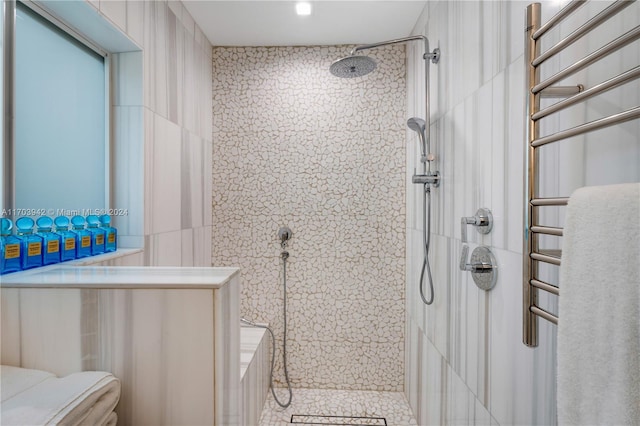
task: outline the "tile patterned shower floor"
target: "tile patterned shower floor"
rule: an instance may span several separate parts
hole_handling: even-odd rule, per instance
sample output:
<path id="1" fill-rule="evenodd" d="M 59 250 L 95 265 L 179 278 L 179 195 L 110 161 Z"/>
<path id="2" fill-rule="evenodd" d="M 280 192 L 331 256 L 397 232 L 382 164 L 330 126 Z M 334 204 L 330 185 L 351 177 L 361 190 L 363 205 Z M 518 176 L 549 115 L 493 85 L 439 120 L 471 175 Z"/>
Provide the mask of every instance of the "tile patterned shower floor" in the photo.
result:
<path id="1" fill-rule="evenodd" d="M 303 389 L 294 389 L 292 403 L 287 409 L 283 409 L 277 405 L 270 391 L 264 406 L 260 421 L 260 426 L 311 425 L 379 425 L 408 426 L 417 424 L 403 393 L 397 392 Z M 285 389 L 277 389 L 277 394 L 280 400 L 285 400 L 288 395 Z"/>

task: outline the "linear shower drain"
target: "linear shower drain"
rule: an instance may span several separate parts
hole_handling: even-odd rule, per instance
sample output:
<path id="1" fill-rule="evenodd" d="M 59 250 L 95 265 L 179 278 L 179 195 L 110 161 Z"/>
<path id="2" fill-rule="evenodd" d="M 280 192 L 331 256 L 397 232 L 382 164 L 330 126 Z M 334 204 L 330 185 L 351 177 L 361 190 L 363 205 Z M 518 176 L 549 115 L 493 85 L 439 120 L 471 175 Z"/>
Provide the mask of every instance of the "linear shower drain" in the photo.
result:
<path id="1" fill-rule="evenodd" d="M 290 424 L 315 425 L 347 426 L 387 426 L 386 419 L 382 417 L 371 417 L 349 416 L 317 415 L 292 415 L 291 418 Z"/>

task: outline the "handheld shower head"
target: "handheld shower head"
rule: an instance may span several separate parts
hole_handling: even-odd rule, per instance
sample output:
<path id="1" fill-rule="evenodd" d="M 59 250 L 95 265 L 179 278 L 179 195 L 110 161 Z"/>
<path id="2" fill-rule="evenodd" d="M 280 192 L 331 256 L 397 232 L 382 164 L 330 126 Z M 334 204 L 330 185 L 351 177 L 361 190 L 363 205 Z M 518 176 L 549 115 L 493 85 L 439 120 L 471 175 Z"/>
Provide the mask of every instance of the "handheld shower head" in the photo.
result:
<path id="1" fill-rule="evenodd" d="M 420 133 L 424 133 L 425 131 L 426 124 L 424 120 L 417 117 L 413 117 L 409 119 L 408 118 L 407 125 L 410 129 Z"/>
<path id="2" fill-rule="evenodd" d="M 428 153 L 427 146 L 428 141 L 426 139 L 426 122 L 422 119 L 416 117 L 412 117 L 407 121 L 407 125 L 409 128 L 417 133 L 420 139 L 421 159 L 423 163 L 427 161 L 427 157 Z"/>

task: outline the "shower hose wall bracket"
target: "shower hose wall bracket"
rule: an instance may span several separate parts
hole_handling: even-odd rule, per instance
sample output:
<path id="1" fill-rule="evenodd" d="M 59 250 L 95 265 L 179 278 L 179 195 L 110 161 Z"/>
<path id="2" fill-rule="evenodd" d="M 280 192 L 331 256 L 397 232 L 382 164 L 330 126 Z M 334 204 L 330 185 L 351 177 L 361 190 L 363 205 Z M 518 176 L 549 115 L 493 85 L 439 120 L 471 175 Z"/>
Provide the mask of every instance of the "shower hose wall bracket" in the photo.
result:
<path id="1" fill-rule="evenodd" d="M 440 174 L 437 170 L 436 172 L 430 172 L 422 175 L 414 174 L 412 177 L 412 183 L 417 184 L 430 184 L 435 188 L 439 187 L 440 181 Z"/>
<path id="2" fill-rule="evenodd" d="M 433 64 L 437 64 L 439 62 L 440 56 L 440 50 L 439 48 L 435 48 L 432 52 L 429 52 L 425 53 L 423 59 L 428 60 L 426 59 L 430 59 Z"/>

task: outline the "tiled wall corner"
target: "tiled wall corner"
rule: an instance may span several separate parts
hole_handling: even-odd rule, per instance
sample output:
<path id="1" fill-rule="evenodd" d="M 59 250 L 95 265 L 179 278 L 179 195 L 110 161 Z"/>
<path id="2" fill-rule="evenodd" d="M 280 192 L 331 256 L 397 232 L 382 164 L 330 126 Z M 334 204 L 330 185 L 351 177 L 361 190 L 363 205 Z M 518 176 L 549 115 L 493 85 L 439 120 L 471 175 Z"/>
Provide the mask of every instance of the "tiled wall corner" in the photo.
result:
<path id="1" fill-rule="evenodd" d="M 427 35 L 432 45 L 442 48 L 441 63 L 431 66 L 431 125 L 436 164 L 443 177 L 440 187 L 432 191 L 434 209 L 431 254 L 436 299 L 432 306 L 424 306 L 417 295 L 422 253 L 422 192 L 407 188 L 407 322 L 405 392 L 420 424 L 555 424 L 556 326 L 539 320 L 539 347 L 532 349 L 522 344 L 522 239 L 524 120 L 525 99 L 523 45 L 524 11 L 529 2 L 454 2 L 428 2 L 413 32 Z M 566 196 L 579 186 L 640 180 L 640 147 L 636 144 L 640 125 L 636 120 L 611 129 L 604 149 L 594 141 L 602 137 L 601 133 L 545 151 L 541 184 L 548 196 Z M 495 219 L 492 232 L 484 237 L 470 229 L 471 250 L 479 244 L 490 246 L 498 262 L 498 283 L 489 293 L 478 290 L 468 273 L 457 269 L 461 250 L 460 217 L 473 215 L 479 207 L 491 208 Z M 631 107 L 640 101 L 639 81 L 632 87 L 616 91 L 545 124 L 544 134 Z M 557 72 L 579 58 L 640 21 L 640 7 L 634 5 L 576 46 L 577 53 L 559 56 L 544 73 Z M 571 78 L 566 84 L 583 83 L 588 87 L 636 65 L 640 59 L 637 44 L 586 72 Z M 424 114 L 422 46 L 408 48 L 408 116 Z M 607 5 L 593 1 L 580 9 L 580 18 L 549 34 L 555 43 Z M 560 8 L 557 2 L 543 1 L 542 20 L 547 21 Z M 407 155 L 407 171 L 414 170 L 418 158 L 415 145 Z M 557 301 L 541 297 L 541 303 L 557 309 Z M 557 212 L 548 226 L 562 226 Z"/>
<path id="2" fill-rule="evenodd" d="M 114 150 L 116 160 L 112 172 L 114 176 L 114 207 L 131 206 L 128 216 L 116 219 L 116 224 L 122 232 L 123 242 L 130 244 L 144 243 L 146 265 L 168 265 L 211 266 L 211 213 L 212 121 L 210 112 L 212 103 L 211 46 L 180 1 L 95 0 L 91 3 L 103 17 L 141 46 L 142 51 L 118 53 L 112 56 L 112 68 L 116 76 L 113 80 Z"/>

